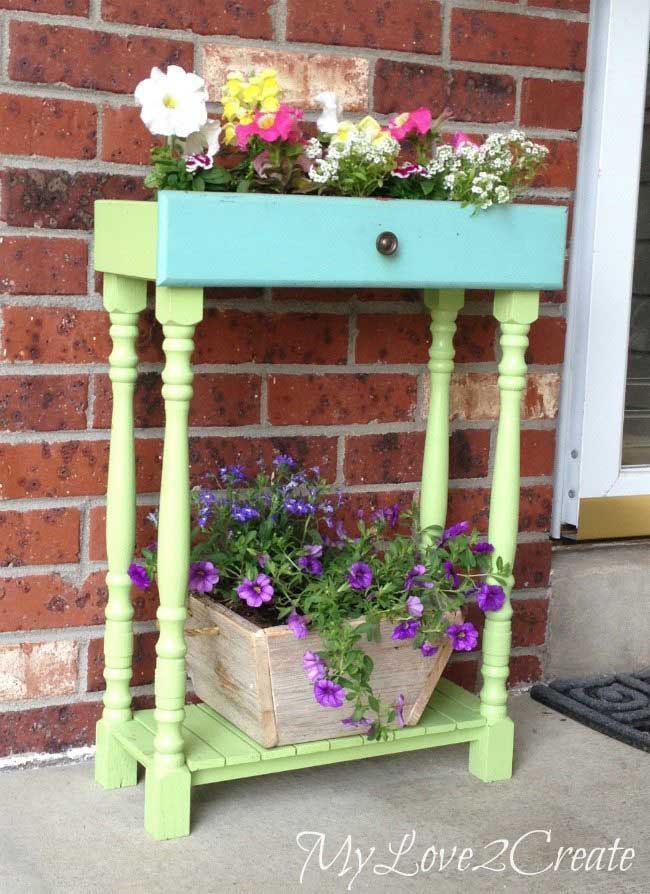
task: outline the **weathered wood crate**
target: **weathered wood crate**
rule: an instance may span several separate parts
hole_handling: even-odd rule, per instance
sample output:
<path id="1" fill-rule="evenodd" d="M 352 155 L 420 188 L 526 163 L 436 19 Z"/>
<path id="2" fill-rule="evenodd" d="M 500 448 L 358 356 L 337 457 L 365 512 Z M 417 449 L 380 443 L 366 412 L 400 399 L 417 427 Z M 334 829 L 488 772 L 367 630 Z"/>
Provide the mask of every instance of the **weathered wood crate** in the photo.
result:
<path id="1" fill-rule="evenodd" d="M 304 651 L 319 652 L 322 648 L 320 637 L 314 633 L 300 640 L 284 625 L 261 628 L 205 596 L 191 596 L 189 601 L 190 621 L 187 632 L 196 631 L 197 635 L 187 636 L 187 663 L 195 691 L 203 701 L 265 747 L 359 734 L 359 729 L 344 726 L 341 721 L 353 713 L 349 702 L 338 709 L 321 707 L 314 699 L 312 686 L 301 668 Z M 394 704 L 400 694 L 405 696 L 404 717 L 408 726 L 417 724 L 451 655 L 451 640 L 442 636 L 437 655 L 426 658 L 408 641 L 394 641 L 389 638 L 394 626 L 384 621 L 381 626 L 381 643 L 369 643 L 364 640 L 363 647 L 374 663 L 371 686 L 383 703 Z"/>

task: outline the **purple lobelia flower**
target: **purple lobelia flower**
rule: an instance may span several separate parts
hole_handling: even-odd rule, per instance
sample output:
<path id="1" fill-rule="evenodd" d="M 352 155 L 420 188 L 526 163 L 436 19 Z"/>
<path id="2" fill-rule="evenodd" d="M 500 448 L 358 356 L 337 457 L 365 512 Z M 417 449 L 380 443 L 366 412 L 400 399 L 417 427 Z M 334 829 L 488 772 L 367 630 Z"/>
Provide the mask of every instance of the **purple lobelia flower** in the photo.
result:
<path id="1" fill-rule="evenodd" d="M 444 545 L 448 540 L 467 533 L 470 529 L 469 521 L 462 521 L 451 526 L 443 531 L 439 545 Z"/>
<path id="2" fill-rule="evenodd" d="M 297 498 L 286 498 L 284 501 L 283 506 L 288 513 L 296 517 L 303 518 L 313 512 L 315 508 L 311 503 L 303 499 Z"/>
<path id="3" fill-rule="evenodd" d="M 419 597 L 415 595 L 411 595 L 406 601 L 406 608 L 411 618 L 420 619 L 424 612 L 424 607 L 422 602 Z"/>
<path id="4" fill-rule="evenodd" d="M 320 655 L 311 651 L 306 651 L 303 656 L 303 668 L 310 682 L 314 682 L 325 677 L 327 671 L 327 667 Z"/>
<path id="5" fill-rule="evenodd" d="M 233 505 L 231 508 L 231 517 L 235 520 L 242 523 L 257 519 L 260 517 L 258 510 L 248 504 L 241 505 Z"/>
<path id="6" fill-rule="evenodd" d="M 230 481 L 233 483 L 246 481 L 246 475 L 244 466 L 239 464 L 232 465 L 228 465 L 220 468 L 219 473 L 222 482 L 226 483 Z"/>
<path id="7" fill-rule="evenodd" d="M 326 678 L 320 678 L 314 684 L 313 693 L 316 700 L 322 707 L 339 708 L 344 704 L 346 692 L 344 688 L 339 684 Z"/>
<path id="8" fill-rule="evenodd" d="M 309 632 L 305 618 L 294 609 L 288 617 L 286 621 L 287 626 L 297 638 L 305 638 Z"/>
<path id="9" fill-rule="evenodd" d="M 391 530 L 395 530 L 399 521 L 400 513 L 400 503 L 395 503 L 382 509 L 378 509 L 373 512 L 371 517 L 375 520 L 379 521 L 384 520 L 388 523 Z"/>
<path id="10" fill-rule="evenodd" d="M 348 583 L 352 589 L 359 590 L 367 589 L 372 584 L 373 576 L 372 570 L 369 565 L 363 562 L 355 562 L 350 566 L 347 577 Z"/>
<path id="11" fill-rule="evenodd" d="M 391 640 L 402 640 L 411 639 L 416 636 L 421 625 L 419 620 L 410 619 L 401 622 L 395 627 L 391 636 Z"/>
<path id="12" fill-rule="evenodd" d="M 470 651 L 474 649 L 478 642 L 478 632 L 471 622 L 466 622 L 462 624 L 454 624 L 449 626 L 445 633 L 452 641 L 454 651 Z"/>
<path id="13" fill-rule="evenodd" d="M 420 651 L 424 657 L 431 657 L 438 653 L 438 647 L 433 645 L 427 640 L 425 640 L 420 647 Z"/>
<path id="14" fill-rule="evenodd" d="M 478 542 L 471 545 L 471 551 L 475 554 L 486 554 L 494 552 L 494 546 L 487 542 Z"/>
<path id="15" fill-rule="evenodd" d="M 273 598 L 274 589 L 267 575 L 261 573 L 256 576 L 254 581 L 245 577 L 237 588 L 237 593 L 240 599 L 244 600 L 249 607 L 259 607 L 264 603 L 268 603 Z"/>
<path id="16" fill-rule="evenodd" d="M 477 602 L 481 610 L 485 612 L 489 612 L 499 611 L 502 607 L 506 598 L 505 593 L 500 585 L 490 585 L 484 582 L 480 587 L 477 596 Z"/>
<path id="17" fill-rule="evenodd" d="M 460 579 L 458 575 L 455 571 L 453 561 L 447 560 L 443 562 L 444 574 L 447 579 L 453 586 L 453 587 L 458 588 L 460 584 Z"/>
<path id="18" fill-rule="evenodd" d="M 139 589 L 146 590 L 151 586 L 151 580 L 145 568 L 137 563 L 132 563 L 128 569 L 128 574 L 133 584 Z"/>
<path id="19" fill-rule="evenodd" d="M 296 462 L 289 454 L 279 454 L 274 457 L 272 461 L 274 466 L 278 467 L 283 465 L 289 467 L 287 468 L 292 469 L 296 466 Z"/>
<path id="20" fill-rule="evenodd" d="M 396 720 L 400 728 L 404 728 L 406 724 L 404 719 L 403 712 L 404 707 L 405 703 L 405 696 L 402 694 L 400 694 L 397 699 L 395 706 L 395 710 Z"/>
<path id="21" fill-rule="evenodd" d="M 209 561 L 191 562 L 189 574 L 188 589 L 200 593 L 210 593 L 219 581 L 220 575 L 219 569 L 214 566 L 212 562 Z"/>

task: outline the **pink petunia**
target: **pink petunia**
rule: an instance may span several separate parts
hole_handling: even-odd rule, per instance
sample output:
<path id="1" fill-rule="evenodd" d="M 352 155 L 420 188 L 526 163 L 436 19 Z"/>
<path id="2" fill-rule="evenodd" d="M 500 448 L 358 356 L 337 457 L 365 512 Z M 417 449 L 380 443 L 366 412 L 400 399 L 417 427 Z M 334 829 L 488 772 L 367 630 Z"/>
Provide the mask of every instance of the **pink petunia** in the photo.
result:
<path id="1" fill-rule="evenodd" d="M 237 126 L 236 131 L 237 143 L 240 149 L 245 149 L 252 136 L 258 136 L 262 141 L 270 143 L 278 141 L 285 142 L 292 139 L 296 140 L 300 138 L 298 123 L 303 111 L 282 105 L 277 112 L 273 113 L 256 112 L 251 123 Z"/>
<path id="2" fill-rule="evenodd" d="M 401 141 L 413 132 L 422 135 L 429 133 L 432 121 L 432 115 L 430 111 L 424 107 L 420 107 L 414 111 L 402 114 L 397 116 L 389 122 L 389 132 L 396 140 Z"/>
<path id="3" fill-rule="evenodd" d="M 473 145 L 477 145 L 465 132 L 461 131 L 455 131 L 452 141 L 452 145 L 455 152 L 456 151 L 466 144 Z"/>

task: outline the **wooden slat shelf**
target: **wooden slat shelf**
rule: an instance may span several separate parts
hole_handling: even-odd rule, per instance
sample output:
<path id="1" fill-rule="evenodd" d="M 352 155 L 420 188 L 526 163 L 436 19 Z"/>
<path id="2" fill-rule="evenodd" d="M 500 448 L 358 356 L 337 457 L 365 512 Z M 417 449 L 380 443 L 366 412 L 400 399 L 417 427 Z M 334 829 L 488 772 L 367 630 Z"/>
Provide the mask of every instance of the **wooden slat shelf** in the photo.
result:
<path id="1" fill-rule="evenodd" d="M 186 705 L 183 727 L 186 762 L 191 773 L 193 785 L 303 768 L 461 742 L 468 742 L 477 738 L 479 730 L 487 721 L 480 715 L 480 700 L 447 680 L 442 680 L 417 725 L 392 732 L 388 742 L 369 742 L 357 735 L 266 749 L 255 742 L 231 723 L 204 704 Z M 143 710 L 135 713 L 134 718 L 121 725 L 113 734 L 127 752 L 146 768 L 153 762 L 155 729 L 154 710 Z"/>

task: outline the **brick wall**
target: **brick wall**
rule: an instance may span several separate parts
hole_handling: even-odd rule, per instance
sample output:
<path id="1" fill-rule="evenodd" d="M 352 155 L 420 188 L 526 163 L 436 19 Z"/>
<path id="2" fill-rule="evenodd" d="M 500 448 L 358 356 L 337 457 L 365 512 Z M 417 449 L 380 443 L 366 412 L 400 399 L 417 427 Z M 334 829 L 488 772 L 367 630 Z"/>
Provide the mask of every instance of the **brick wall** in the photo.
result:
<path id="1" fill-rule="evenodd" d="M 93 274 L 92 205 L 95 198 L 140 198 L 149 141 L 129 94 L 151 66 L 174 62 L 201 72 L 215 85 L 228 65 L 276 64 L 297 102 L 329 84 L 343 91 L 349 111 L 384 114 L 423 103 L 438 111 L 450 104 L 465 130 L 477 133 L 521 124 L 551 148 L 550 164 L 534 190 L 540 200 L 570 205 L 574 186 L 589 0 L 356 0 L 247 0 L 226 4 L 192 0 L 138 4 L 130 0 L 0 0 L 2 62 L 0 92 L 0 151 L 3 155 L 0 272 L 2 351 L 0 355 L 0 559 L 0 755 L 29 751 L 54 751 L 91 742 L 100 708 L 105 559 L 103 533 L 110 399 L 107 375 L 108 327 L 101 305 L 101 281 Z M 193 475 L 213 466 L 217 459 L 252 458 L 277 446 L 318 462 L 360 505 L 410 499 L 419 479 L 426 403 L 427 320 L 416 292 L 210 290 L 196 350 L 197 382 L 191 417 Z M 542 674 L 549 593 L 551 478 L 564 326 L 563 293 L 544 294 L 541 320 L 533 327 L 530 350 L 531 376 L 525 400 L 520 538 L 516 583 L 512 682 L 528 681 Z M 487 292 L 472 295 L 460 321 L 453 395 L 450 519 L 468 518 L 485 531 L 497 408 L 494 326 Z M 137 392 L 139 521 L 156 500 L 161 456 L 160 333 L 149 312 L 141 325 L 140 352 L 143 368 Z M 151 699 L 154 599 L 138 593 L 135 685 L 140 703 Z M 469 687 L 476 683 L 476 657 L 458 661 L 451 673 Z"/>

